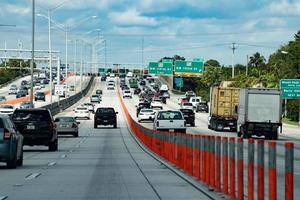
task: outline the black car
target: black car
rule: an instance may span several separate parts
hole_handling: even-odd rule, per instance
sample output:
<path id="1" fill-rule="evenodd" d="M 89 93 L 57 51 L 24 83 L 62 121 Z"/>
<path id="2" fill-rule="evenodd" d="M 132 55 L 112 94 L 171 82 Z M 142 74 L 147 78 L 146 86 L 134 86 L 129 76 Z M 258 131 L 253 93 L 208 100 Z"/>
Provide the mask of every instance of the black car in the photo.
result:
<path id="1" fill-rule="evenodd" d="M 150 103 L 151 104 L 150 102 L 141 102 L 135 107 L 137 107 L 136 111 L 136 115 L 138 118 L 138 115 L 141 109 L 150 109 L 151 107 Z"/>
<path id="2" fill-rule="evenodd" d="M 160 99 L 163 104 L 166 104 L 166 97 L 163 96 L 159 96 Z"/>
<path id="3" fill-rule="evenodd" d="M 102 95 L 103 93 L 103 91 L 101 90 L 96 90 L 96 95 Z"/>
<path id="4" fill-rule="evenodd" d="M 46 100 L 44 92 L 37 92 L 35 95 L 35 101 L 42 100 L 40 101 L 45 101 Z"/>
<path id="5" fill-rule="evenodd" d="M 195 114 L 193 110 L 189 109 L 180 109 L 180 110 L 183 114 L 184 118 L 186 122 L 186 124 L 188 124 L 192 126 L 195 126 Z"/>
<path id="6" fill-rule="evenodd" d="M 134 88 L 134 94 L 137 95 L 141 93 L 141 89 L 140 88 L 136 88 L 135 90 Z"/>
<path id="7" fill-rule="evenodd" d="M 19 90 L 16 95 L 16 98 L 26 97 L 27 94 L 25 90 Z"/>
<path id="8" fill-rule="evenodd" d="M 51 113 L 48 109 L 42 108 L 38 108 L 34 109 L 16 109 L 12 115 L 12 119 L 18 131 L 24 136 L 24 140 L 23 145 L 31 145 L 29 146 L 38 145 L 43 145 L 48 146 L 49 151 L 57 151 L 58 147 L 57 130 Z"/>
<path id="9" fill-rule="evenodd" d="M 143 79 L 142 81 L 141 79 L 140 84 L 142 86 L 146 85 L 146 83 Z"/>
<path id="10" fill-rule="evenodd" d="M 196 107 L 196 112 L 204 112 L 208 113 L 209 111 L 208 103 L 206 102 L 200 102 Z"/>
<path id="11" fill-rule="evenodd" d="M 130 90 L 130 88 L 126 85 L 125 85 L 120 88 L 123 90 Z"/>
<path id="12" fill-rule="evenodd" d="M 102 82 L 106 81 L 106 76 L 101 76 L 101 80 Z"/>
<path id="13" fill-rule="evenodd" d="M 94 119 L 94 128 L 98 128 L 99 125 L 105 125 L 105 126 L 109 125 L 113 125 L 114 128 L 117 128 L 117 116 L 118 112 L 115 112 L 114 108 L 108 107 L 100 107 L 102 108 L 98 108 L 95 114 Z"/>

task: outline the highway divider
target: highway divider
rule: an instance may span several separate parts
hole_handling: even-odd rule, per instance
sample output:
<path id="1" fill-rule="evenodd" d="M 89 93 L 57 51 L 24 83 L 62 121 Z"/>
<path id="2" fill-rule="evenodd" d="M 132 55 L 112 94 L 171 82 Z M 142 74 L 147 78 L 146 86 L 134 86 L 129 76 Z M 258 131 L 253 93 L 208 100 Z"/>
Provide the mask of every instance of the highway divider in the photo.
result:
<path id="1" fill-rule="evenodd" d="M 54 102 L 54 103 L 44 106 L 41 108 L 45 108 L 49 109 L 52 115 L 56 115 L 57 114 L 63 110 L 67 109 L 68 108 L 76 103 L 82 98 L 87 95 L 87 94 L 92 86 L 95 76 L 92 76 L 88 84 L 85 88 L 85 89 L 78 93 L 62 100 L 58 102 Z"/>
<path id="2" fill-rule="evenodd" d="M 264 140 L 257 140 L 251 139 L 245 140 L 241 138 L 212 136 L 210 135 L 198 135 L 169 132 L 163 132 L 149 129 L 136 122 L 131 116 L 126 107 L 120 94 L 120 90 L 118 87 L 118 96 L 127 121 L 130 129 L 143 145 L 157 155 L 180 169 L 188 175 L 203 183 L 209 190 L 219 192 L 231 199 L 236 199 L 241 200 L 245 199 L 254 200 L 254 199 L 263 200 L 267 197 L 271 200 L 278 200 L 277 193 L 284 193 L 285 199 L 290 200 L 294 199 L 294 174 L 293 170 L 294 160 L 294 144 L 291 142 L 285 142 L 285 191 L 277 191 L 277 173 L 276 162 L 277 156 L 276 151 L 277 141 L 268 141 L 268 176 L 269 178 L 268 185 L 265 185 L 265 160 L 265 144 Z M 244 144 L 247 144 L 248 155 L 247 163 L 244 159 Z M 247 179 L 243 176 L 247 170 Z M 257 159 L 256 166 L 254 160 L 255 156 Z M 246 186 L 247 193 L 243 192 Z"/>

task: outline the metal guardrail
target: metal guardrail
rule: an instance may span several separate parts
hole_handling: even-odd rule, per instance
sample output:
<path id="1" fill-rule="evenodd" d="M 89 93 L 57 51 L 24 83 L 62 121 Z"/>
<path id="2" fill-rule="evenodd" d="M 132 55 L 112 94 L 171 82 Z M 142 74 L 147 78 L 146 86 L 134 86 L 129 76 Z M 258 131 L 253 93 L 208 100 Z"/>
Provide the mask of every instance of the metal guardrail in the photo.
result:
<path id="1" fill-rule="evenodd" d="M 42 108 L 46 108 L 50 110 L 50 111 L 53 116 L 75 104 L 76 103 L 87 94 L 91 87 L 94 80 L 95 76 L 92 76 L 88 84 L 85 89 L 78 93 L 69 97 L 69 98 L 64 99 L 58 102 L 53 103 L 42 107 Z"/>

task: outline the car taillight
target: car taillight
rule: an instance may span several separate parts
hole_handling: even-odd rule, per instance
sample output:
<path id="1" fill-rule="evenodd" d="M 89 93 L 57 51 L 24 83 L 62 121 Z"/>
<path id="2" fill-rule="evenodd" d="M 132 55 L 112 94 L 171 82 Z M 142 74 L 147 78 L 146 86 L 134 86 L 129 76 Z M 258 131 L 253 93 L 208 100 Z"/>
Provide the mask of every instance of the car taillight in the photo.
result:
<path id="1" fill-rule="evenodd" d="M 48 125 L 49 130 L 51 130 L 52 131 L 54 127 L 53 123 L 51 121 Z"/>
<path id="2" fill-rule="evenodd" d="M 4 132 L 4 139 L 10 139 L 12 135 L 11 134 L 5 127 Z"/>
<path id="3" fill-rule="evenodd" d="M 73 123 L 72 126 L 72 128 L 77 128 L 77 124 L 75 123 Z"/>

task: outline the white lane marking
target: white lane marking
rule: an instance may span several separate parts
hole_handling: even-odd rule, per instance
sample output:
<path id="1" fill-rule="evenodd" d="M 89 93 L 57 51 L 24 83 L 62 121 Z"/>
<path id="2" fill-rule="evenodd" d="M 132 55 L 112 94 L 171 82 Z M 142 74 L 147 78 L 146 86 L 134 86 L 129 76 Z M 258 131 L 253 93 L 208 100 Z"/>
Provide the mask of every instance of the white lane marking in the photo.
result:
<path id="1" fill-rule="evenodd" d="M 8 198 L 8 196 L 0 196 L 0 200 L 4 200 Z"/>
<path id="2" fill-rule="evenodd" d="M 48 166 L 53 166 L 57 164 L 56 162 L 52 162 L 48 163 Z"/>
<path id="3" fill-rule="evenodd" d="M 67 156 L 68 155 L 64 154 L 59 157 L 61 158 L 66 158 Z"/>
<path id="4" fill-rule="evenodd" d="M 40 173 L 33 173 L 29 174 L 28 176 L 26 176 L 25 180 L 31 180 L 36 178 L 42 174 Z"/>

